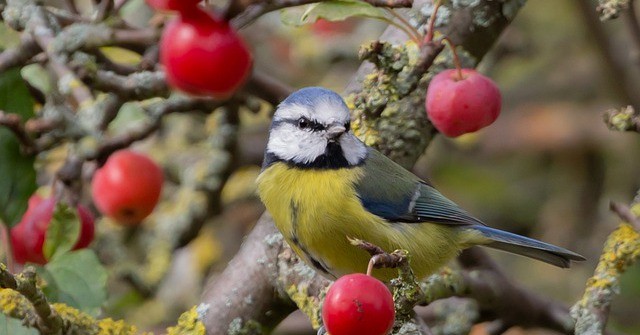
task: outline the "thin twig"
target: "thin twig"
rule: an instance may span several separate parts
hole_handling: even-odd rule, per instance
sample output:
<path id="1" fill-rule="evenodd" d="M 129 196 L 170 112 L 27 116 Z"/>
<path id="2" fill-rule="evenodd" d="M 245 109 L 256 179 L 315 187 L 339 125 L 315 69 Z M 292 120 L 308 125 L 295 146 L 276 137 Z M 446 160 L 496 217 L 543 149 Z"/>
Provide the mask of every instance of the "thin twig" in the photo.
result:
<path id="1" fill-rule="evenodd" d="M 8 114 L 0 110 L 0 125 L 6 127 L 13 132 L 16 137 L 20 143 L 25 154 L 30 155 L 38 152 L 37 145 L 28 133 L 25 128 L 22 122 L 20 115 L 10 113 Z"/>
<path id="2" fill-rule="evenodd" d="M 393 26 L 404 32 L 412 41 L 418 45 L 420 44 L 421 40 L 420 36 L 416 35 L 411 26 L 408 27 L 401 23 L 396 22 L 389 18 L 383 17 L 381 17 L 380 20 L 387 23 L 388 24 Z M 389 10 L 389 12 L 394 13 L 396 13 L 391 10 Z"/>
<path id="3" fill-rule="evenodd" d="M 22 34 L 20 43 L 16 47 L 8 49 L 0 53 L 0 73 L 1 73 L 12 67 L 21 65 L 26 62 L 30 59 L 38 54 L 41 50 L 31 35 L 27 34 Z"/>
<path id="4" fill-rule="evenodd" d="M 618 59 L 619 51 L 614 49 L 610 38 L 605 31 L 602 24 L 597 16 L 590 0 L 575 0 L 579 8 L 585 23 L 585 27 L 589 30 L 589 34 L 597 46 L 605 61 L 604 64 L 608 68 L 605 72 L 609 74 L 609 82 L 616 92 L 626 103 L 630 103 L 636 110 L 640 110 L 640 98 L 637 93 L 638 89 L 632 80 L 624 62 Z"/>
<path id="5" fill-rule="evenodd" d="M 609 209 L 615 213 L 624 221 L 634 226 L 636 230 L 640 231 L 640 218 L 633 213 L 632 212 L 629 207 L 621 203 L 611 201 L 609 205 Z"/>
<path id="6" fill-rule="evenodd" d="M 95 20 L 96 22 L 100 22 L 104 20 L 108 17 L 113 13 L 114 5 L 114 1 L 112 0 L 101 0 L 97 6 L 97 12 L 95 16 Z"/>
<path id="7" fill-rule="evenodd" d="M 260 71 L 255 70 L 245 86 L 244 89 L 251 94 L 256 96 L 266 101 L 275 106 L 282 101 L 294 91 L 294 89 L 288 85 L 278 80 L 274 77 Z"/>
<path id="8" fill-rule="evenodd" d="M 75 14 L 79 14 L 79 12 L 77 8 L 74 0 L 64 0 L 63 2 L 65 6 L 68 11 Z"/>
<path id="9" fill-rule="evenodd" d="M 418 44 L 420 44 L 422 36 L 420 34 L 413 25 L 400 14 L 398 13 L 394 10 L 390 8 L 385 8 L 385 11 L 394 17 L 404 25 L 409 32 L 411 32 L 412 39 Z"/>
<path id="10" fill-rule="evenodd" d="M 84 157 L 84 160 L 96 160 L 101 164 L 105 162 L 109 155 L 118 150 L 129 146 L 133 143 L 148 137 L 160 127 L 163 116 L 172 113 L 184 112 L 196 110 L 211 111 L 225 103 L 226 102 L 207 98 L 179 98 L 164 101 L 148 108 L 152 110 L 153 118 L 151 121 L 145 123 L 139 127 L 122 134 L 104 140 L 95 152 Z"/>
<path id="11" fill-rule="evenodd" d="M 442 4 L 442 0 L 436 0 L 433 11 L 431 15 L 427 24 L 427 33 L 424 40 L 425 43 L 432 42 L 435 31 L 435 23 L 437 15 L 437 13 L 439 9 Z"/>

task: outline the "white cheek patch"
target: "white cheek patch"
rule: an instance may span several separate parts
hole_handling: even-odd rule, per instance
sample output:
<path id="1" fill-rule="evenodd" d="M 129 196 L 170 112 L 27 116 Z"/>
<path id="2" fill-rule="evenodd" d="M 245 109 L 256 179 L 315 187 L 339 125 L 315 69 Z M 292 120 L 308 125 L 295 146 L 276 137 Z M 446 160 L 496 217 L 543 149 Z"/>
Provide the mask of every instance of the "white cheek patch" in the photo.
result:
<path id="1" fill-rule="evenodd" d="M 312 162 L 326 151 L 326 140 L 318 134 L 300 129 L 290 124 L 283 124 L 270 131 L 272 132 L 267 145 L 267 150 L 275 155 L 279 158 L 285 160 L 289 160 L 304 164 Z"/>
<path id="2" fill-rule="evenodd" d="M 351 132 L 347 132 L 346 134 L 342 135 L 339 142 L 343 152 L 343 155 L 350 165 L 356 165 L 362 162 L 366 158 L 367 154 L 367 148 L 365 144 L 355 137 Z"/>

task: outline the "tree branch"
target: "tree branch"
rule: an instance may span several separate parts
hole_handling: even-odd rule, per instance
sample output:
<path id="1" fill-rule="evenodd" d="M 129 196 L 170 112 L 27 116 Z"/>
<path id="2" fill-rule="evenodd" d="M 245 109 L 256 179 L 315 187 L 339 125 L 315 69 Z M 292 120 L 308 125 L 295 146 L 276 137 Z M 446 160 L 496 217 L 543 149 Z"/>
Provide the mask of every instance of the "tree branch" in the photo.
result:
<path id="1" fill-rule="evenodd" d="M 22 34 L 20 43 L 16 47 L 8 49 L 0 53 L 0 73 L 1 73 L 12 67 L 21 65 L 25 63 L 33 57 L 37 55 L 41 50 L 39 46 L 31 36 L 27 34 Z"/>
<path id="2" fill-rule="evenodd" d="M 4 126 L 13 132 L 20 143 L 25 154 L 30 155 L 38 152 L 38 148 L 36 144 L 26 130 L 24 126 L 21 121 L 21 117 L 16 114 L 6 114 L 4 111 L 0 110 L 0 126 Z"/>
<path id="3" fill-rule="evenodd" d="M 52 45 L 58 32 L 51 25 L 51 21 L 56 19 L 47 13 L 42 7 L 38 6 L 31 0 L 9 0 L 8 4 L 13 10 L 4 10 L 5 20 L 9 21 L 12 26 L 17 29 L 23 28 L 26 33 L 30 34 L 40 48 L 47 53 L 49 65 L 58 78 L 58 85 L 62 91 L 69 92 L 73 98 L 77 106 L 88 105 L 93 101 L 93 97 L 90 91 L 76 76 L 67 65 L 64 59 L 58 54 L 53 51 Z M 27 17 L 26 21 L 22 19 Z"/>
<path id="4" fill-rule="evenodd" d="M 111 71 L 98 70 L 95 74 L 88 74 L 84 79 L 96 89 L 106 92 L 111 92 L 117 95 L 122 99 L 128 101 L 139 100 L 143 100 L 155 97 L 167 97 L 170 93 L 170 89 L 167 84 L 164 72 L 157 71 L 157 72 L 146 71 L 136 72 L 126 76 L 119 75 Z"/>
<path id="5" fill-rule="evenodd" d="M 19 276 L 13 276 L 6 268 L 4 264 L 0 264 L 0 287 L 7 288 L 17 291 L 31 302 L 39 319 L 36 325 L 42 334 L 58 334 L 62 327 L 62 320 L 59 315 L 52 310 L 44 294 L 36 285 L 36 276 L 34 268 L 28 268 Z"/>
<path id="6" fill-rule="evenodd" d="M 581 12 L 585 25 L 590 31 L 590 35 L 594 40 L 597 45 L 599 50 L 603 57 L 609 74 L 609 83 L 615 88 L 616 92 L 625 103 L 630 104 L 636 109 L 640 109 L 640 99 L 637 94 L 638 90 L 638 85 L 631 79 L 624 63 L 618 59 L 619 51 L 614 49 L 609 38 L 604 30 L 602 22 L 599 21 L 590 0 L 575 0 Z"/>
<path id="7" fill-rule="evenodd" d="M 281 82 L 266 74 L 256 70 L 248 81 L 244 88 L 248 92 L 266 101 L 275 106 L 276 106 L 295 90 L 286 84 Z"/>
<path id="8" fill-rule="evenodd" d="M 592 277 L 588 279 L 584 296 L 571 308 L 571 314 L 576 321 L 576 334 L 603 334 L 607 323 L 609 312 L 613 299 L 620 291 L 620 277 L 626 270 L 640 259 L 640 235 L 638 231 L 640 220 L 635 213 L 640 213 L 640 203 L 635 203 L 630 210 L 626 205 L 611 203 L 611 210 L 618 214 L 623 221 L 616 230 L 611 233 L 605 243 L 600 259 Z"/>

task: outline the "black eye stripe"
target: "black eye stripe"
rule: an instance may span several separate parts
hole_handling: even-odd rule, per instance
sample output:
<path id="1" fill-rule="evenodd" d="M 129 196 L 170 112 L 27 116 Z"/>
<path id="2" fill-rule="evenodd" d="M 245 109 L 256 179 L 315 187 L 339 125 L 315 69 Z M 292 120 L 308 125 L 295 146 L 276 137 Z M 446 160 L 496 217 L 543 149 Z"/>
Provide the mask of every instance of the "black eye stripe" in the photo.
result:
<path id="1" fill-rule="evenodd" d="M 326 129 L 325 126 L 314 120 L 310 120 L 304 117 L 302 117 L 294 121 L 292 120 L 286 120 L 289 122 L 296 125 L 298 128 L 305 129 L 310 129 L 314 131 L 321 131 Z"/>
<path id="2" fill-rule="evenodd" d="M 272 123 L 272 128 L 276 128 L 282 124 L 290 124 L 302 129 L 310 129 L 313 131 L 322 131 L 326 130 L 326 126 L 314 120 L 310 120 L 304 117 L 297 119 L 284 119 L 274 120 Z M 347 131 L 350 130 L 351 125 L 349 120 L 344 125 Z"/>

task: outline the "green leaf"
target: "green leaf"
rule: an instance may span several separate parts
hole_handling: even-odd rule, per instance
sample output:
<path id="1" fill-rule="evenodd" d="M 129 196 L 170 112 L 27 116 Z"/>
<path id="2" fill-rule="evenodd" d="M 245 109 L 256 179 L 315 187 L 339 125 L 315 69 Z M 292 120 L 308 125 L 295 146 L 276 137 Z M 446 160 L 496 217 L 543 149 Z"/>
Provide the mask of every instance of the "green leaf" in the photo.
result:
<path id="1" fill-rule="evenodd" d="M 0 313 L 0 335 L 37 335 L 40 333 L 36 329 L 30 328 L 23 326 L 21 320 L 16 319 L 9 317 L 2 313 Z"/>
<path id="2" fill-rule="evenodd" d="M 100 309 L 107 297 L 106 290 L 107 276 L 107 272 L 98 259 L 95 253 L 89 249 L 83 249 L 62 254 L 53 258 L 50 262 L 40 269 L 39 273 L 47 284 L 43 290 L 47 296 L 51 301 L 60 302 L 83 311 L 91 315 L 96 316 L 100 313 Z"/>
<path id="3" fill-rule="evenodd" d="M 123 104 L 118 113 L 115 119 L 109 123 L 109 131 L 115 134 L 123 133 L 131 130 L 129 129 L 139 121 L 144 120 L 147 116 L 139 102 L 128 102 Z"/>
<path id="4" fill-rule="evenodd" d="M 21 76 L 31 85 L 41 91 L 43 94 L 48 95 L 53 91 L 54 85 L 53 81 L 49 73 L 42 65 L 38 64 L 31 64 L 24 66 L 21 70 Z"/>
<path id="5" fill-rule="evenodd" d="M 284 9 L 281 12 L 281 20 L 286 25 L 295 26 L 299 26 L 315 22 L 319 19 L 324 19 L 330 21 L 341 21 L 351 17 L 366 17 L 378 19 L 387 19 L 386 12 L 384 9 L 370 5 L 370 4 L 362 1 L 348 0 L 334 0 L 330 1 L 325 1 L 304 6 Z"/>
<path id="6" fill-rule="evenodd" d="M 21 155 L 19 143 L 11 131 L 1 126 L 0 127 L 0 220 L 10 227 L 17 223 L 26 210 L 29 197 L 36 190 L 36 174 L 34 166 L 34 158 Z M 25 84 L 20 76 L 20 68 L 15 68 L 0 74 L 0 110 L 9 113 L 15 113 L 21 115 L 25 120 L 33 116 L 34 102 Z"/>
<path id="7" fill-rule="evenodd" d="M 54 211 L 51 222 L 47 228 L 43 248 L 43 252 L 46 259 L 50 260 L 58 255 L 65 253 L 71 250 L 78 240 L 80 233 L 80 222 L 77 211 L 63 203 L 58 202 Z"/>

